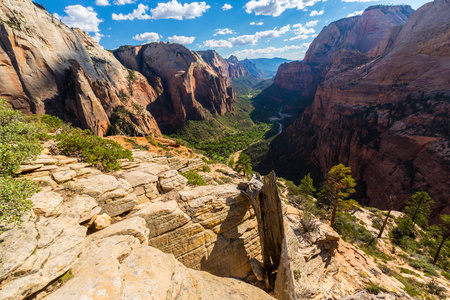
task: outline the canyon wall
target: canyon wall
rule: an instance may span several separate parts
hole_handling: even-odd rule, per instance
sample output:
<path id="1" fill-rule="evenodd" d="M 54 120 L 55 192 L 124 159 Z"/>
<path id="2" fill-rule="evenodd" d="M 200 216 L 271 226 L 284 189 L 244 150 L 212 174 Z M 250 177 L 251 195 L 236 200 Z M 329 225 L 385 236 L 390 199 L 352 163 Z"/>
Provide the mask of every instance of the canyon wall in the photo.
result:
<path id="1" fill-rule="evenodd" d="M 159 42 L 140 46 L 123 46 L 114 51 L 114 55 L 128 68 L 140 72 L 146 77 L 148 82 L 160 92 L 160 96 L 147 107 L 155 117 L 160 127 L 168 131 L 175 130 L 188 120 L 202 120 L 207 118 L 209 114 L 223 114 L 234 109 L 232 107 L 234 95 L 228 79 L 220 72 L 204 61 L 198 53 L 191 51 L 182 45 Z M 217 60 L 217 68 L 226 68 L 225 64 L 219 66 L 221 61 Z"/>
<path id="2" fill-rule="evenodd" d="M 422 7 L 414 13 L 402 27 L 392 27 L 376 46 L 371 42 L 372 51 L 367 52 L 369 47 L 358 49 L 342 49 L 334 54 L 334 58 L 322 82 L 318 85 L 313 103 L 298 120 L 288 128 L 286 134 L 278 140 L 288 145 L 287 156 L 277 162 L 279 168 L 298 167 L 288 175 L 297 180 L 306 169 L 316 169 L 325 174 L 334 164 L 343 163 L 351 167 L 354 175 L 358 180 L 362 195 L 367 195 L 366 204 L 387 209 L 390 195 L 397 195 L 396 209 L 401 209 L 415 191 L 423 190 L 428 192 L 435 201 L 433 217 L 435 221 L 438 214 L 450 212 L 450 173 L 449 140 L 450 82 L 450 6 L 447 0 L 437 0 Z M 317 43 L 313 43 L 308 53 L 309 61 Z M 344 22 L 354 22 L 352 18 Z M 276 155 L 275 148 L 271 155 Z M 377 40 L 382 36 L 376 34 Z"/>
<path id="3" fill-rule="evenodd" d="M 117 61 L 111 53 L 105 50 L 87 34 L 78 29 L 69 28 L 39 5 L 34 4 L 31 0 L 3 0 L 0 9 L 0 61 L 0 96 L 7 99 L 13 107 L 27 113 L 52 114 L 83 128 L 87 128 L 99 135 L 106 134 L 111 124 L 111 118 L 121 112 L 130 125 L 128 131 L 132 134 L 149 135 L 147 134 L 160 135 L 160 130 L 154 118 L 145 108 L 158 98 L 159 93 L 146 82 L 144 77 L 136 73 L 131 73 Z M 122 132 L 121 128 L 113 125 L 115 131 Z"/>

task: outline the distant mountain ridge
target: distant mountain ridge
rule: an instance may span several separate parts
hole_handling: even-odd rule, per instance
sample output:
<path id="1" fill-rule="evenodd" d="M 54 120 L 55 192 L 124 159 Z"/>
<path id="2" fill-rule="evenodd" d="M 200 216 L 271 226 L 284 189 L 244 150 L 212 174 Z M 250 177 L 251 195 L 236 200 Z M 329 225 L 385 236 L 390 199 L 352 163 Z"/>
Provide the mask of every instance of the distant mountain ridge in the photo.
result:
<path id="1" fill-rule="evenodd" d="M 266 58 L 246 59 L 241 62 L 253 75 L 266 79 L 275 76 L 280 65 L 284 63 L 288 63 L 292 61 L 290 60 L 276 57 L 274 58 Z"/>

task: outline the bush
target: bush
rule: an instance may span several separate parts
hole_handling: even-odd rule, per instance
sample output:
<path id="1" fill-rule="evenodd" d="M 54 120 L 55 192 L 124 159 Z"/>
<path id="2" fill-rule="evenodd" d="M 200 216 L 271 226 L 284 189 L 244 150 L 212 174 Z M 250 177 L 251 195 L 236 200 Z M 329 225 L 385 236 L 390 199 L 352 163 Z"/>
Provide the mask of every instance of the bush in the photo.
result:
<path id="1" fill-rule="evenodd" d="M 366 290 L 370 293 L 376 295 L 382 292 L 387 292 L 387 290 L 375 283 L 371 282 L 366 286 Z"/>
<path id="2" fill-rule="evenodd" d="M 28 199 L 35 193 L 39 191 L 39 189 L 36 183 L 30 180 L 24 179 L 20 180 L 7 176 L 4 177 L 0 176 L 0 224 L 3 225 L 14 223 L 19 224 L 21 221 L 24 214 L 32 208 L 32 201 Z"/>
<path id="3" fill-rule="evenodd" d="M 195 170 L 192 170 L 186 173 L 181 173 L 181 175 L 182 175 L 188 179 L 188 183 L 193 185 L 202 186 L 206 185 L 205 181 L 203 179 Z"/>
<path id="4" fill-rule="evenodd" d="M 62 126 L 62 120 L 57 117 L 51 115 L 45 114 L 41 116 L 41 121 L 48 129 L 48 130 L 53 132 L 55 131 Z"/>
<path id="5" fill-rule="evenodd" d="M 346 241 L 354 242 L 359 241 L 367 243 L 371 242 L 374 237 L 372 235 L 365 227 L 361 225 L 356 222 L 357 218 L 348 213 L 341 213 L 338 214 L 336 223 L 332 226 L 342 237 Z"/>
<path id="6" fill-rule="evenodd" d="M 94 135 L 88 130 L 82 130 L 65 126 L 61 134 L 57 135 L 56 139 L 58 142 L 58 146 L 65 154 L 78 156 L 88 163 L 101 169 L 108 171 L 121 169 L 119 159 L 132 159 L 132 151 L 123 149 L 117 142 L 99 137 L 99 136 Z"/>
<path id="7" fill-rule="evenodd" d="M 206 173 L 207 173 L 211 172 L 211 168 L 209 166 L 205 165 L 204 167 L 203 165 L 202 171 Z"/>
<path id="8" fill-rule="evenodd" d="M 178 138 L 177 140 L 176 138 L 176 145 L 180 145 L 179 146 L 183 145 L 183 140 Z"/>

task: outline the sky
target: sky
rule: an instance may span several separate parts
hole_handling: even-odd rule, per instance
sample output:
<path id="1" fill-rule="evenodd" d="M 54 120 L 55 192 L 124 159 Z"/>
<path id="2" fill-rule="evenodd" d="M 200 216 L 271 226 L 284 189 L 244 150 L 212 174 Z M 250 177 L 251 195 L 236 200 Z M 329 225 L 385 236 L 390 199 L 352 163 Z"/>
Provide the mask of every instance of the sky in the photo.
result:
<path id="1" fill-rule="evenodd" d="M 70 27 L 77 27 L 89 33 L 106 49 L 110 50 L 125 45 L 138 45 L 159 41 L 183 44 L 191 50 L 202 50 L 213 49 L 226 59 L 233 54 L 241 60 L 246 58 L 279 57 L 294 60 L 302 60 L 309 45 L 323 27 L 336 20 L 360 14 L 369 6 L 379 4 L 404 4 L 405 0 L 262 0 L 206 0 L 202 1 L 190 0 L 33 0 L 40 4 Z M 408 0 L 409 5 L 416 9 L 430 1 L 424 0 Z"/>

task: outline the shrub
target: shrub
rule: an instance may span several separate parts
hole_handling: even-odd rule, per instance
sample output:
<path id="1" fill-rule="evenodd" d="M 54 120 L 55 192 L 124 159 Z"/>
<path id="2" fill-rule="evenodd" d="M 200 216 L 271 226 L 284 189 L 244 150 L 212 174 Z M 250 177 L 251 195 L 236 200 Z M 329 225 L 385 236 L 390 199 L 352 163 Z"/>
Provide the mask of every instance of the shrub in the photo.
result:
<path id="1" fill-rule="evenodd" d="M 387 292 L 387 290 L 375 283 L 371 282 L 366 286 L 366 290 L 370 293 L 376 295 L 382 292 Z"/>
<path id="2" fill-rule="evenodd" d="M 228 175 L 228 172 L 225 170 L 218 168 L 220 169 L 216 169 L 216 172 L 219 172 L 225 175 Z"/>
<path id="3" fill-rule="evenodd" d="M 203 165 L 202 171 L 206 173 L 207 173 L 211 172 L 211 168 L 209 166 L 205 165 L 204 167 Z"/>
<path id="4" fill-rule="evenodd" d="M 121 169 L 119 159 L 132 159 L 132 151 L 123 149 L 117 142 L 99 137 L 99 136 L 94 135 L 88 130 L 82 130 L 65 126 L 61 134 L 57 135 L 56 139 L 58 142 L 58 146 L 65 154 L 78 156 L 87 162 L 101 169 L 108 171 Z"/>
<path id="5" fill-rule="evenodd" d="M 181 175 L 182 175 L 188 179 L 188 183 L 193 185 L 202 186 L 206 185 L 205 181 L 203 179 L 195 170 L 191 170 L 186 173 L 181 173 Z"/>
<path id="6" fill-rule="evenodd" d="M 231 183 L 232 181 L 230 178 L 226 177 L 222 177 L 224 176 L 220 177 L 220 180 L 224 183 Z"/>
<path id="7" fill-rule="evenodd" d="M 179 146 L 183 145 L 183 140 L 179 138 L 177 139 L 176 140 L 176 145 L 180 145 Z"/>
<path id="8" fill-rule="evenodd" d="M 62 120 L 57 117 L 51 115 L 45 114 L 41 116 L 41 121 L 48 129 L 48 130 L 53 132 L 55 131 L 62 126 Z"/>
<path id="9" fill-rule="evenodd" d="M 32 201 L 28 199 L 35 193 L 39 191 L 39 189 L 36 183 L 30 180 L 24 179 L 15 179 L 9 176 L 0 176 L 0 224 L 4 225 L 12 223 L 19 224 L 21 221 L 24 214 L 32 208 Z"/>

